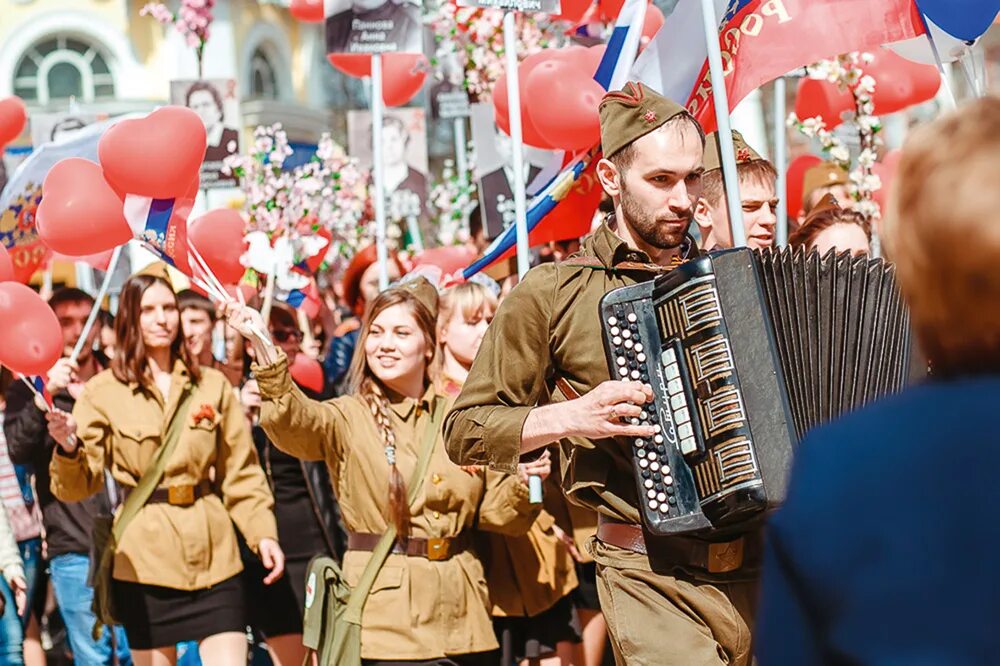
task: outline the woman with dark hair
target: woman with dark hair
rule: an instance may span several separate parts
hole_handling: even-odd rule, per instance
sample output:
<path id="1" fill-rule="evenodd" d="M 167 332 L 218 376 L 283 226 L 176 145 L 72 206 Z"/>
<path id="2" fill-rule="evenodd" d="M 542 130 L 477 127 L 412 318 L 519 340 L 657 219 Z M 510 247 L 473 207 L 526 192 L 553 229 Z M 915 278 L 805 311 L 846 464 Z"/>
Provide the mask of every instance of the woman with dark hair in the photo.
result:
<path id="1" fill-rule="evenodd" d="M 832 249 L 838 253 L 849 252 L 853 255 L 866 255 L 870 252 L 871 232 L 870 222 L 861 213 L 841 208 L 832 194 L 827 194 L 789 238 L 789 245 L 794 248 L 802 248 L 808 251 L 817 250 L 822 256 Z"/>
<path id="2" fill-rule="evenodd" d="M 299 458 L 326 461 L 348 531 L 348 548 L 342 564 L 348 585 L 356 586 L 376 544 L 392 523 L 398 534 L 391 554 L 380 569 L 365 603 L 361 627 L 361 653 L 366 664 L 396 663 L 442 665 L 495 664 L 497 644 L 490 620 L 490 608 L 482 562 L 470 547 L 474 528 L 522 535 L 538 515 L 539 506 L 528 503 L 527 474 L 548 475 L 548 460 L 524 465 L 514 477 L 478 469 L 465 470 L 448 460 L 439 429 L 443 406 L 428 374 L 436 350 L 437 291 L 425 280 L 419 278 L 381 293 L 370 302 L 352 365 L 349 394 L 322 404 L 306 397 L 292 382 L 285 353 L 251 335 L 251 326 L 264 327 L 258 313 L 232 303 L 228 309 L 230 324 L 252 340 L 257 358 L 255 372 L 263 398 L 260 423 L 276 446 Z M 433 444 L 429 467 L 418 483 L 413 503 L 407 503 L 407 487 L 427 435 Z"/>
<path id="3" fill-rule="evenodd" d="M 62 411 L 50 414 L 49 431 L 59 445 L 51 464 L 52 490 L 62 501 L 79 501 L 103 489 L 105 468 L 125 491 L 125 503 L 153 462 L 158 449 L 176 444 L 155 490 L 121 534 L 114 556 L 112 589 L 117 616 L 123 621 L 137 666 L 175 663 L 178 642 L 197 641 L 203 663 L 242 666 L 246 661 L 245 610 L 240 574 L 242 568 L 233 522 L 238 526 L 248 544 L 271 571 L 266 582 L 277 580 L 283 572 L 283 555 L 278 545 L 272 502 L 241 408 L 229 382 L 218 370 L 199 368 L 189 354 L 181 328 L 177 299 L 167 279 L 152 275 L 134 275 L 124 284 L 115 325 L 119 351 L 110 368 L 88 380 L 71 416 Z"/>

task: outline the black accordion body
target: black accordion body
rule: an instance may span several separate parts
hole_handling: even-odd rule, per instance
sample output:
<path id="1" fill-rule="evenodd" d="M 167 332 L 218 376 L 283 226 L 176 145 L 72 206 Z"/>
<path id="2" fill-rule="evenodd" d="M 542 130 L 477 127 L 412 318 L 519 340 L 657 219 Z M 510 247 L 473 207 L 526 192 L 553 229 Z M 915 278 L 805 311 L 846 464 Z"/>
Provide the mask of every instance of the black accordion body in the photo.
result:
<path id="1" fill-rule="evenodd" d="M 602 299 L 600 309 L 607 361 L 613 378 L 644 381 L 652 386 L 655 398 L 635 423 L 649 421 L 658 431 L 653 438 L 630 441 L 639 500 L 647 530 L 658 535 L 744 530 L 783 500 L 795 445 L 810 428 L 902 387 L 908 378 L 911 359 L 908 314 L 899 296 L 892 267 L 881 259 L 777 250 L 756 251 L 737 249 L 713 253 L 688 262 L 655 280 L 614 290 Z"/>

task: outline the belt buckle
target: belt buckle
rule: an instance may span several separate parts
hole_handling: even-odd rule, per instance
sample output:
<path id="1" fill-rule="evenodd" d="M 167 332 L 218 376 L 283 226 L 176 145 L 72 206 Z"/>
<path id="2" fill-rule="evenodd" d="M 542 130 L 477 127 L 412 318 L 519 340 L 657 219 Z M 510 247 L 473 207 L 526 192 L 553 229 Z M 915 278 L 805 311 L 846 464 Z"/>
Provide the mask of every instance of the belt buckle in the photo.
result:
<path id="1" fill-rule="evenodd" d="M 168 503 L 172 505 L 184 506 L 193 504 L 195 499 L 194 485 L 181 485 L 179 486 L 172 486 L 168 487 Z"/>
<path id="2" fill-rule="evenodd" d="M 744 550 L 744 538 L 741 537 L 733 541 L 716 543 L 710 543 L 708 551 L 708 566 L 707 568 L 710 573 L 726 573 L 734 571 L 740 568 L 743 564 Z"/>
<path id="3" fill-rule="evenodd" d="M 450 540 L 447 538 L 427 538 L 427 559 L 431 561 L 442 561 L 450 558 Z"/>

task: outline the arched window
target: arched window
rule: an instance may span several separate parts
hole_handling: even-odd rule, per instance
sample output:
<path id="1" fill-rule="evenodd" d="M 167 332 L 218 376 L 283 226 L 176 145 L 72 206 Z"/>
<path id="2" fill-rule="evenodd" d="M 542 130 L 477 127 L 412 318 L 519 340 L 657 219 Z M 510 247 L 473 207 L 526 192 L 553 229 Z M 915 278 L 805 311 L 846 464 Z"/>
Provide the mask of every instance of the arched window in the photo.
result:
<path id="1" fill-rule="evenodd" d="M 250 64 L 250 97 L 257 99 L 279 99 L 279 90 L 276 73 L 272 61 L 261 47 L 257 47 L 253 53 Z"/>
<path id="2" fill-rule="evenodd" d="M 23 99 L 45 105 L 51 100 L 75 97 L 85 102 L 115 97 L 114 78 L 104 54 L 96 47 L 79 39 L 67 36 L 57 36 L 38 43 L 24 53 L 14 70 L 14 93 Z"/>

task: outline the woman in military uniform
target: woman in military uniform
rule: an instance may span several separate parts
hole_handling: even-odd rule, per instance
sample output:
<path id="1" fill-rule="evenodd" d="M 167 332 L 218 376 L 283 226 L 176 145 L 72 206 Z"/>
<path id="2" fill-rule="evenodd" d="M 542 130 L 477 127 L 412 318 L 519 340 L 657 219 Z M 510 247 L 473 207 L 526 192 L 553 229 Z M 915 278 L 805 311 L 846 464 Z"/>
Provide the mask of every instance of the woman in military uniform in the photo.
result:
<path id="1" fill-rule="evenodd" d="M 438 398 L 429 373 L 436 346 L 435 323 L 437 290 L 420 278 L 383 292 L 370 303 L 349 375 L 350 394 L 325 402 L 310 401 L 292 382 L 284 353 L 252 335 L 251 324 L 262 330 L 260 314 L 232 303 L 228 308 L 230 323 L 252 340 L 258 361 L 255 371 L 263 401 L 260 422 L 276 446 L 299 458 L 326 461 L 348 531 L 348 549 L 342 565 L 348 584 L 355 587 L 377 542 L 392 520 L 400 537 L 374 582 L 364 608 L 361 637 L 362 656 L 367 664 L 396 663 L 446 665 L 495 663 L 497 645 L 490 620 L 489 603 L 482 564 L 471 547 L 474 528 L 510 534 L 524 534 L 539 512 L 528 502 L 527 473 L 548 473 L 548 462 L 524 467 L 521 474 L 508 476 L 482 470 L 468 471 L 450 462 L 438 433 L 427 472 L 414 502 L 406 506 L 406 484 L 416 466 L 419 448 Z"/>
<path id="2" fill-rule="evenodd" d="M 64 502 L 81 501 L 105 488 L 105 467 L 129 497 L 165 442 L 171 420 L 182 419 L 178 444 L 165 465 L 161 483 L 122 534 L 114 557 L 113 590 L 117 615 L 123 622 L 136 666 L 175 663 L 177 642 L 198 641 L 203 663 L 235 666 L 246 663 L 245 606 L 235 524 L 270 572 L 264 582 L 270 585 L 283 574 L 283 556 L 278 545 L 273 503 L 239 403 L 227 378 L 217 370 L 197 366 L 184 341 L 176 295 L 164 277 L 136 274 L 125 283 L 115 325 L 119 348 L 110 368 L 88 380 L 71 416 L 63 412 L 50 413 L 49 431 L 60 445 L 51 462 L 51 490 Z"/>

